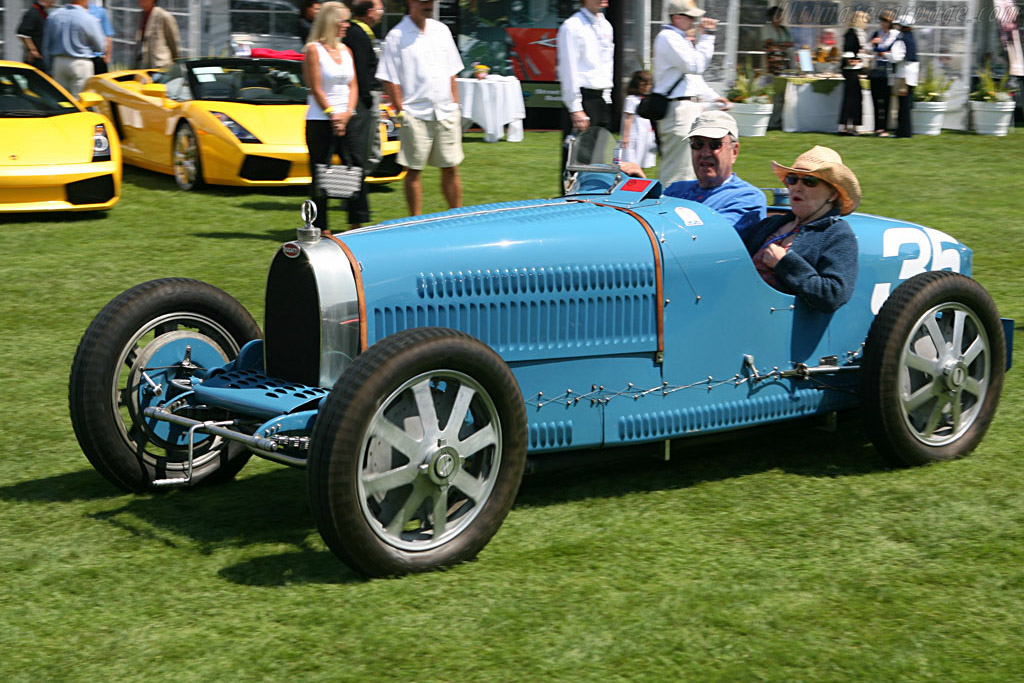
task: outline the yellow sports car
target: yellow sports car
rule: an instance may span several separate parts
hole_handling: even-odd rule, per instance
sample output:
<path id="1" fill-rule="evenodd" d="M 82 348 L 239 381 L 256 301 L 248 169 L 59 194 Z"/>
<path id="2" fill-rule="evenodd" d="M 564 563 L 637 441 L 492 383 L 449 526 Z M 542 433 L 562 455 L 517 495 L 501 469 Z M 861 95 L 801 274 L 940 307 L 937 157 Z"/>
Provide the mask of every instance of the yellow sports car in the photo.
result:
<path id="1" fill-rule="evenodd" d="M 84 109 L 101 101 L 95 94 L 83 93 L 79 102 L 48 76 L 36 69 L 23 63 L 0 61 L 0 212 L 28 212 L 58 210 L 80 211 L 109 209 L 119 200 L 121 180 L 121 155 L 117 137 L 106 117 Z"/>
<path id="2" fill-rule="evenodd" d="M 305 135 L 307 89 L 303 83 L 300 60 L 229 57 L 178 61 L 166 69 L 111 72 L 88 79 L 86 89 L 104 98 L 100 110 L 109 117 L 120 135 L 125 163 L 173 175 L 180 189 L 191 190 L 206 184 L 248 186 L 302 185 L 311 183 Z M 394 162 L 399 146 L 396 124 L 382 106 L 380 127 L 382 160 L 367 180 L 372 183 L 390 182 L 404 176 L 404 170 Z"/>

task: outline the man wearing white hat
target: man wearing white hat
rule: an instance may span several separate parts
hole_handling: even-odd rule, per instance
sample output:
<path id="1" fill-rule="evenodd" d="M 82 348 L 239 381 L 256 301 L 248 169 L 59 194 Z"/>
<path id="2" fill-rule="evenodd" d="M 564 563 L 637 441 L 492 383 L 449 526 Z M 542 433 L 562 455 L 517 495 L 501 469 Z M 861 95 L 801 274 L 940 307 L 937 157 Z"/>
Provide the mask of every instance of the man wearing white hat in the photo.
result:
<path id="1" fill-rule="evenodd" d="M 733 166 L 739 154 L 738 128 L 735 119 L 727 113 L 719 111 L 708 111 L 696 118 L 687 137 L 690 146 L 689 153 L 698 179 L 673 182 L 665 191 L 664 195 L 703 203 L 720 214 L 732 223 L 739 231 L 758 222 L 766 217 L 766 201 L 764 193 L 734 173 Z"/>
<path id="2" fill-rule="evenodd" d="M 688 135 L 693 121 L 704 109 L 702 102 L 717 101 L 728 106 L 728 101 L 709 87 L 701 75 L 711 61 L 714 52 L 716 20 L 704 16 L 706 11 L 699 8 L 693 0 L 670 0 L 667 4 L 669 20 L 656 37 L 654 45 L 654 82 L 653 91 L 665 95 L 670 101 L 664 117 L 658 122 L 662 161 L 659 171 L 661 180 L 665 185 L 680 180 L 690 180 L 695 178 L 690 156 L 686 148 Z"/>

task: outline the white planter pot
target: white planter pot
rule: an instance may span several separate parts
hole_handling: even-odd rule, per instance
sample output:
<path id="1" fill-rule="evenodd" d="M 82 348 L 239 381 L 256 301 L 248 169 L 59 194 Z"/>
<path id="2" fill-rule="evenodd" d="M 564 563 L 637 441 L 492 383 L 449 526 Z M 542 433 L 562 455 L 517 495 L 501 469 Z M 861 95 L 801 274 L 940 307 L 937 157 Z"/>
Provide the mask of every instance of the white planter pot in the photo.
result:
<path id="1" fill-rule="evenodd" d="M 991 102 L 970 101 L 970 106 L 974 130 L 979 134 L 1001 136 L 1005 136 L 1012 124 L 1015 102 L 1011 100 Z"/>
<path id="2" fill-rule="evenodd" d="M 741 137 L 753 137 L 765 135 L 773 109 L 773 104 L 739 103 L 729 109 L 727 113 L 731 114 L 738 124 L 738 132 Z"/>
<path id="3" fill-rule="evenodd" d="M 913 107 L 911 111 L 913 135 L 940 135 L 945 113 L 947 109 L 947 101 L 922 102 L 913 102 Z"/>

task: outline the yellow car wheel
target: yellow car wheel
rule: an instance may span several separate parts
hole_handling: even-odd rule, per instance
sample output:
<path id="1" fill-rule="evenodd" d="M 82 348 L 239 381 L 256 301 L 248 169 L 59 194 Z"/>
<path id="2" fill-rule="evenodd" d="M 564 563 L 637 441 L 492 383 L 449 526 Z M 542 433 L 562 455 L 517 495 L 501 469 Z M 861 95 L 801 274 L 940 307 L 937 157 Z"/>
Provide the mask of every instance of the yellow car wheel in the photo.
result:
<path id="1" fill-rule="evenodd" d="M 202 166 L 197 138 L 190 124 L 186 122 L 180 125 L 175 134 L 173 150 L 173 164 L 175 181 L 180 190 L 194 190 L 203 186 Z"/>

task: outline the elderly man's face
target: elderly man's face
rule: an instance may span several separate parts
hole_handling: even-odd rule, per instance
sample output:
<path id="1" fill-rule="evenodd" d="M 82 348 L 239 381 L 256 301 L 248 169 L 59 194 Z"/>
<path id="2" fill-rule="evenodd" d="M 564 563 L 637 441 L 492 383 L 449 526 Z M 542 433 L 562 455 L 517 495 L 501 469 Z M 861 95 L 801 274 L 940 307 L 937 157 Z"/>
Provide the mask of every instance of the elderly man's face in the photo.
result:
<path id="1" fill-rule="evenodd" d="M 715 188 L 722 184 L 732 174 L 733 166 L 738 156 L 739 143 L 733 140 L 727 135 L 722 138 L 709 138 L 698 136 L 690 138 L 692 161 L 699 185 L 705 189 Z"/>

